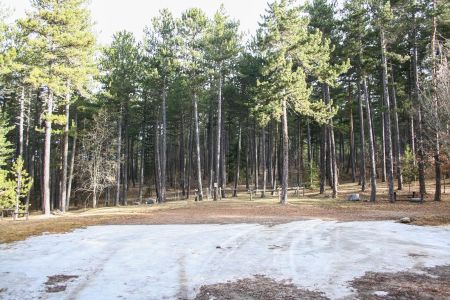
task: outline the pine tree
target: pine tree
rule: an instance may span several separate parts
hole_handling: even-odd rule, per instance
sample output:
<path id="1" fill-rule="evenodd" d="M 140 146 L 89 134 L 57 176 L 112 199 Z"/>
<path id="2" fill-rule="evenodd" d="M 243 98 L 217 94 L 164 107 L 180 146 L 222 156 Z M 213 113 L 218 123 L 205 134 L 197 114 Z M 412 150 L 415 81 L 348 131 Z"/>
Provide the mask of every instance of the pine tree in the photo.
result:
<path id="1" fill-rule="evenodd" d="M 161 107 L 160 105 L 161 119 L 161 132 L 162 142 L 160 154 L 161 168 L 161 176 L 156 180 L 160 180 L 160 197 L 159 201 L 164 202 L 166 198 L 167 162 L 167 97 L 169 87 L 174 79 L 175 72 L 177 68 L 176 51 L 178 47 L 178 38 L 176 30 L 176 21 L 167 9 L 160 11 L 160 16 L 153 19 L 151 28 L 147 28 L 146 37 L 146 48 L 148 57 L 150 61 L 150 65 L 156 70 L 157 75 L 154 81 L 154 88 L 160 89 Z"/>
<path id="2" fill-rule="evenodd" d="M 31 68 L 26 82 L 38 88 L 45 88 L 45 141 L 44 145 L 43 194 L 44 211 L 45 215 L 50 215 L 50 171 L 52 124 L 55 119 L 53 112 L 58 106 L 60 97 L 67 96 L 73 90 L 80 90 L 93 72 L 93 68 L 91 64 L 95 42 L 94 36 L 91 32 L 90 11 L 85 7 L 86 0 L 37 0 L 32 2 L 33 10 L 28 13 L 26 18 L 19 20 L 19 26 L 26 36 L 28 50 L 30 54 L 28 63 Z M 65 198 L 61 208 L 65 210 Z M 64 181 L 64 189 L 66 184 Z"/>
<path id="3" fill-rule="evenodd" d="M 221 156 L 226 155 L 221 152 L 222 126 L 222 95 L 223 83 L 225 75 L 231 71 L 231 68 L 240 50 L 240 37 L 238 31 L 239 23 L 230 19 L 226 14 L 223 4 L 218 12 L 216 12 L 212 22 L 208 28 L 206 45 L 206 53 L 205 58 L 213 64 L 212 68 L 217 81 L 217 122 L 216 147 L 215 182 L 223 189 L 223 183 L 226 178 L 220 178 L 220 168 Z M 214 196 L 214 200 L 217 200 L 218 194 L 218 189 L 215 189 Z"/>
<path id="4" fill-rule="evenodd" d="M 208 21 L 206 15 L 200 9 L 192 8 L 183 13 L 179 28 L 181 36 L 184 36 L 183 43 L 181 50 L 181 67 L 183 72 L 189 79 L 189 88 L 192 95 L 193 103 L 194 131 L 196 156 L 197 182 L 198 200 L 203 200 L 202 174 L 201 159 L 200 134 L 198 99 L 203 85 L 207 80 L 204 62 L 205 52 L 205 37 Z"/>
<path id="5" fill-rule="evenodd" d="M 311 88 L 307 86 L 306 78 L 307 74 L 315 75 L 319 81 L 332 82 L 330 75 L 336 73 L 328 64 L 331 51 L 329 40 L 323 39 L 320 32 L 309 33 L 307 19 L 302 16 L 302 10 L 294 5 L 294 1 L 281 1 L 270 4 L 258 33 L 258 43 L 261 56 L 264 61 L 261 77 L 259 82 L 257 99 L 254 111 L 259 121 L 263 124 L 267 123 L 270 118 L 281 119 L 282 137 L 282 155 L 281 192 L 280 201 L 283 205 L 287 200 L 288 178 L 288 151 L 289 147 L 288 124 L 288 106 L 296 113 L 309 116 L 322 123 L 328 122 L 334 113 L 331 109 L 330 105 L 326 105 L 322 102 L 310 102 Z"/>

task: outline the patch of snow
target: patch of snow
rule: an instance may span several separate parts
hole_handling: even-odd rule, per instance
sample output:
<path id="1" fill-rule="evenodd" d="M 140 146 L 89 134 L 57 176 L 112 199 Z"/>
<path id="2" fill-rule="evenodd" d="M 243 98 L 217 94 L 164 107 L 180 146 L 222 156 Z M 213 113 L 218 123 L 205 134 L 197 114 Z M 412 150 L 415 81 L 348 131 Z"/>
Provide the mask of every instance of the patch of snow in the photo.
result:
<path id="1" fill-rule="evenodd" d="M 325 292 L 329 298 L 337 299 L 349 296 L 352 292 L 347 283 L 356 277 L 362 276 L 366 271 L 378 272 L 417 271 L 422 267 L 450 264 L 450 227 L 421 227 L 389 222 L 351 222 L 343 223 L 332 221 L 310 220 L 278 225 L 270 227 L 256 224 L 203 225 L 134 225 L 96 226 L 76 230 L 72 233 L 47 235 L 29 238 L 25 241 L 0 246 L 0 289 L 7 288 L 0 296 L 9 299 L 110 299 L 115 298 L 138 299 L 163 299 L 194 298 L 201 285 L 250 277 L 258 273 L 279 280 L 290 280 L 298 286 Z M 49 276 L 58 274 L 80 276 L 67 284 L 66 291 L 55 293 L 46 293 L 44 284 Z M 419 253 L 424 255 L 411 257 L 410 253 Z"/>
<path id="2" fill-rule="evenodd" d="M 376 296 L 383 297 L 387 296 L 389 293 L 384 291 L 375 291 L 373 294 Z"/>

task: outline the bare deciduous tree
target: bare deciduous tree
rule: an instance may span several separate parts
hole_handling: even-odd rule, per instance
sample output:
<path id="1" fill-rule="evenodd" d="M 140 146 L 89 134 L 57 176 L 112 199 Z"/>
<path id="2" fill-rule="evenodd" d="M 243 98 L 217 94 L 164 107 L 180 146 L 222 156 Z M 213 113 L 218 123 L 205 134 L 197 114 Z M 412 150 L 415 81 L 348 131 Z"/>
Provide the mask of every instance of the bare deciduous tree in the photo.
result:
<path id="1" fill-rule="evenodd" d="M 435 58 L 433 75 L 431 81 L 425 79 L 422 88 L 420 96 L 421 103 L 421 107 L 423 114 L 423 121 L 425 125 L 425 130 L 428 131 L 424 138 L 429 140 L 429 145 L 433 145 L 432 149 L 427 149 L 434 156 L 434 160 L 436 173 L 436 185 L 435 200 L 439 201 L 441 197 L 440 194 L 441 169 L 442 157 L 449 154 L 442 150 L 448 149 L 450 142 L 450 72 L 447 59 L 449 50 L 438 42 L 439 52 L 439 56 Z"/>
<path id="2" fill-rule="evenodd" d="M 115 135 L 114 122 L 110 114 L 106 110 L 102 110 L 94 117 L 93 126 L 84 132 L 80 138 L 80 150 L 77 156 L 76 165 L 77 174 L 76 175 L 78 186 L 77 190 L 87 192 L 92 195 L 92 205 L 94 208 L 97 206 L 98 198 L 105 189 L 114 185 L 116 181 L 117 165 L 117 139 Z"/>

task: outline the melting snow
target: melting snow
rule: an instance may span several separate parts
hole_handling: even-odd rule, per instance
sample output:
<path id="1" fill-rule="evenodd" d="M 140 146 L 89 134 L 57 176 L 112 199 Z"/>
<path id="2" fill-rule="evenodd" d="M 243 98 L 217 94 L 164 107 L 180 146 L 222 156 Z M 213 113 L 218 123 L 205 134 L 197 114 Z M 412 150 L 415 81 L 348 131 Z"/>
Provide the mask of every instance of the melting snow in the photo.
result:
<path id="1" fill-rule="evenodd" d="M 136 299 L 163 299 L 194 298 L 201 285 L 223 282 L 260 274 L 279 280 L 287 279 L 301 287 L 324 292 L 333 299 L 349 296 L 352 292 L 346 283 L 368 271 L 394 272 L 404 270 L 417 271 L 424 266 L 450 264 L 450 227 L 420 227 L 387 222 L 353 222 L 341 223 L 333 221 L 310 220 L 272 226 L 249 224 L 211 225 L 153 225 L 97 226 L 77 230 L 72 233 L 48 235 L 30 238 L 25 241 L 0 246 L 0 294 L 0 298 L 11 299 L 111 299 L 115 298 Z M 79 276 L 68 282 L 66 290 L 56 293 L 46 293 L 47 276 L 60 275 Z"/>

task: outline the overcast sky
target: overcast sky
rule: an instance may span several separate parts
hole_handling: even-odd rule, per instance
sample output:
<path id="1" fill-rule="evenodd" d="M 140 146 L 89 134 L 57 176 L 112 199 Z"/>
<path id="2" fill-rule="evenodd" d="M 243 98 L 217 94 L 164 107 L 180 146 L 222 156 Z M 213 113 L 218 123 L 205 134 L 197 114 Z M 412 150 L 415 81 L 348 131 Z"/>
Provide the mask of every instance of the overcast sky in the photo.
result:
<path id="1" fill-rule="evenodd" d="M 183 11 L 192 7 L 198 7 L 202 9 L 211 17 L 223 2 L 229 15 L 234 18 L 240 21 L 242 31 L 249 32 L 253 34 L 256 30 L 260 15 L 264 14 L 266 6 L 267 0 L 183 0 L 91 0 L 89 5 L 92 12 L 92 18 L 95 23 L 95 30 L 99 43 L 107 43 L 111 41 L 112 35 L 116 32 L 124 29 L 133 32 L 138 39 L 141 39 L 144 26 L 149 25 L 152 17 L 158 14 L 158 11 L 163 8 L 167 8 L 174 13 L 175 16 L 180 16 Z M 15 10 L 14 15 L 15 18 L 24 16 L 26 10 L 30 9 L 30 0 L 0 0 L 2 2 Z"/>

